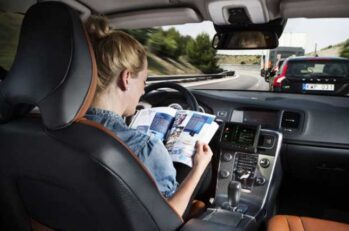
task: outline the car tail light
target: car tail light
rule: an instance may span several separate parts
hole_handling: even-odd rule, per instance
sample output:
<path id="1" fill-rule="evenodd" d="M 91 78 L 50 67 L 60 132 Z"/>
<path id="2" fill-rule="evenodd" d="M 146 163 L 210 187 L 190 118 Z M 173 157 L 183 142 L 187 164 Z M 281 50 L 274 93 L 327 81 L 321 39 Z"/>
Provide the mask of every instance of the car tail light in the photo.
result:
<path id="1" fill-rule="evenodd" d="M 282 81 L 287 77 L 283 76 L 279 75 L 281 76 L 278 76 L 278 77 L 274 79 L 274 84 L 273 82 L 274 87 L 281 87 L 282 85 Z"/>
<path id="2" fill-rule="evenodd" d="M 286 79 L 286 74 L 288 66 L 286 63 L 283 67 L 282 72 L 280 75 L 275 78 L 274 77 L 273 86 L 279 88 L 283 87 L 282 86 L 282 82 Z"/>

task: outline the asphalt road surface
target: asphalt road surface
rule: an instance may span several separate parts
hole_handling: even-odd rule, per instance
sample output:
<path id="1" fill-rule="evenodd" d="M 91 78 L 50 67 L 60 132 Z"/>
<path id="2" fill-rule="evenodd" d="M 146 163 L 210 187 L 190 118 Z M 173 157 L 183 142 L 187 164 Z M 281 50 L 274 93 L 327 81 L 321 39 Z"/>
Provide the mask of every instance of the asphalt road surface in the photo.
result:
<path id="1" fill-rule="evenodd" d="M 250 66 L 246 65 L 239 65 L 241 66 L 233 65 L 226 65 L 222 67 L 226 70 L 234 70 L 236 74 L 234 77 L 228 77 L 223 79 L 203 81 L 194 83 L 182 84 L 187 87 L 193 89 L 222 89 L 243 90 L 252 90 L 267 91 L 269 90 L 269 86 L 260 75 L 259 65 Z"/>

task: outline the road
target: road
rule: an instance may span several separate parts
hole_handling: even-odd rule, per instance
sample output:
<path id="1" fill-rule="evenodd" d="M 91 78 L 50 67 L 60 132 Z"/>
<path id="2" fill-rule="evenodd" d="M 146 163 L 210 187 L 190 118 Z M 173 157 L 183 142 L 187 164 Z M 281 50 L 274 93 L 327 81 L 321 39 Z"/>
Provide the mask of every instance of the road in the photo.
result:
<path id="1" fill-rule="evenodd" d="M 186 83 L 182 84 L 186 87 L 194 89 L 222 89 L 245 90 L 251 90 L 268 91 L 269 86 L 260 75 L 259 65 L 224 65 L 222 69 L 229 70 L 234 70 L 237 76 L 232 77 L 228 77 L 223 79 L 203 81 L 199 82 L 190 83 Z"/>

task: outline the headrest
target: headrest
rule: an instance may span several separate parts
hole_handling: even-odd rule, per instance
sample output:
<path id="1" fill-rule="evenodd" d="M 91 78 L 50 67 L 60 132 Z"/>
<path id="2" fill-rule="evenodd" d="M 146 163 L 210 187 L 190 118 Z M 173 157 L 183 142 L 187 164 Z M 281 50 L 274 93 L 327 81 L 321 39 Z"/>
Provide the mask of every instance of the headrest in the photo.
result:
<path id="1" fill-rule="evenodd" d="M 26 14 L 23 21 L 16 57 L 12 67 L 4 81 L 0 82 L 0 121 L 3 122 L 26 113 L 31 109 L 33 105 L 39 107 L 42 119 L 45 126 L 50 129 L 57 129 L 65 127 L 83 116 L 90 105 L 95 92 L 97 72 L 93 51 L 87 35 L 77 12 L 60 2 L 42 2 L 31 7 Z"/>

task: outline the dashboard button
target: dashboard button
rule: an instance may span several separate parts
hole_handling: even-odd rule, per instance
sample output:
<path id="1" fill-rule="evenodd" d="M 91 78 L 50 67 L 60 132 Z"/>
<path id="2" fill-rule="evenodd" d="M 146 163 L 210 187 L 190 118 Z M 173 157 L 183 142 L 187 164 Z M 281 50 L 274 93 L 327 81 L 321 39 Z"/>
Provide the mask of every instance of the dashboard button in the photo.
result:
<path id="1" fill-rule="evenodd" d="M 225 111 L 218 111 L 217 114 L 218 117 L 226 117 L 227 116 L 227 112 Z"/>
<path id="2" fill-rule="evenodd" d="M 263 145 L 265 147 L 269 147 L 267 148 L 272 147 L 273 147 L 274 143 L 274 136 L 266 135 L 264 136 Z"/>
<path id="3" fill-rule="evenodd" d="M 219 175 L 220 175 L 221 178 L 228 178 L 230 176 L 230 172 L 225 170 L 221 170 Z"/>
<path id="4" fill-rule="evenodd" d="M 270 161 L 268 159 L 264 158 L 262 159 L 261 159 L 259 163 L 262 168 L 268 168 L 270 164 Z"/>
<path id="5" fill-rule="evenodd" d="M 266 181 L 267 180 L 263 177 L 257 177 L 256 179 L 256 183 L 259 185 L 264 185 Z"/>
<path id="6" fill-rule="evenodd" d="M 230 153 L 224 153 L 223 156 L 223 160 L 227 162 L 231 161 L 233 159 L 233 155 Z"/>

